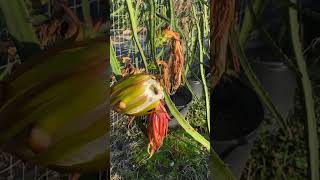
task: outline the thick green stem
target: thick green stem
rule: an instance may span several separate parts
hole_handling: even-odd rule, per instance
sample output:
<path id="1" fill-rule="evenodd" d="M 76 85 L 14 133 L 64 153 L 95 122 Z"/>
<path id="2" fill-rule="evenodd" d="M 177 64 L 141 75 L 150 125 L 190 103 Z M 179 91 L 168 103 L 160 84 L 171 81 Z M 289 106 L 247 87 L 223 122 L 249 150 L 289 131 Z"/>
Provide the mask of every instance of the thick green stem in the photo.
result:
<path id="1" fill-rule="evenodd" d="M 173 0 L 169 0 L 168 3 L 169 6 L 168 11 L 169 9 L 170 24 L 173 31 L 177 30 L 176 29 L 175 19 L 174 12 L 174 5 Z"/>
<path id="2" fill-rule="evenodd" d="M 192 28 L 191 33 L 191 40 L 190 38 L 191 43 L 190 47 L 187 53 L 188 53 L 188 57 L 185 71 L 185 76 L 187 76 L 189 72 L 190 68 L 192 65 L 194 61 L 194 56 L 196 52 L 197 40 L 196 35 L 195 37 L 195 32 L 194 28 Z"/>
<path id="3" fill-rule="evenodd" d="M 113 47 L 112 42 L 111 40 L 110 42 L 110 62 L 111 68 L 113 73 L 115 74 L 116 78 L 121 77 L 122 73 L 121 74 L 121 69 L 120 65 L 116 56 L 116 54 Z"/>
<path id="4" fill-rule="evenodd" d="M 150 27 L 150 36 L 151 48 L 151 52 L 153 60 L 157 60 L 154 58 L 156 58 L 155 47 L 155 33 L 156 29 L 155 24 L 156 16 L 155 5 L 155 1 L 153 0 L 149 0 L 150 10 L 150 15 L 149 19 Z"/>
<path id="5" fill-rule="evenodd" d="M 277 121 L 281 129 L 286 134 L 290 133 L 289 134 L 290 138 L 291 136 L 290 131 L 287 129 L 285 120 L 281 115 L 273 103 L 270 97 L 263 87 L 259 80 L 256 76 L 251 66 L 246 57 L 242 47 L 238 39 L 238 35 L 235 31 L 235 43 L 237 52 L 240 62 L 242 68 L 246 76 L 252 85 L 255 91 L 260 98 L 262 102 L 267 108 L 271 113 L 278 121 Z"/>
<path id="6" fill-rule="evenodd" d="M 208 89 L 206 80 L 204 67 L 203 62 L 203 49 L 201 32 L 198 18 L 197 18 L 195 6 L 193 4 L 192 9 L 193 7 L 193 13 L 195 20 L 197 28 L 197 37 L 199 48 L 199 58 L 200 62 L 199 65 L 202 82 L 204 88 L 204 92 L 205 96 L 206 108 L 207 122 L 209 133 L 210 131 L 210 102 Z"/>
<path id="7" fill-rule="evenodd" d="M 133 9 L 133 4 L 132 0 L 126 0 L 127 8 L 129 14 L 131 26 L 133 34 L 133 37 L 135 41 L 139 51 L 141 57 L 143 61 L 146 72 L 148 72 L 148 66 L 147 59 L 144 53 L 144 51 L 140 43 L 138 36 L 137 21 L 134 8 Z"/>
<path id="8" fill-rule="evenodd" d="M 12 1 L 4 0 L 0 0 L 0 9 L 6 23 L 7 28 L 9 32 L 13 37 L 17 47 L 20 57 L 24 59 L 30 56 L 41 49 L 39 47 L 39 42 L 36 34 L 31 23 L 29 15 L 24 1 L 22 0 L 16 0 Z"/>
<path id="9" fill-rule="evenodd" d="M 296 8 L 289 7 L 289 19 L 291 32 L 291 36 L 293 48 L 297 63 L 299 71 L 300 71 L 302 76 L 301 79 L 304 95 L 306 112 L 307 114 L 307 120 L 308 138 L 309 160 L 309 175 L 311 180 L 320 180 L 319 173 L 319 144 L 317 132 L 317 121 L 315 113 L 315 105 L 313 97 L 312 86 L 308 73 L 308 70 L 303 56 L 302 47 L 299 37 L 300 37 L 299 28 L 298 14 Z M 292 3 L 296 4 L 296 0 L 291 0 Z"/>
<path id="10" fill-rule="evenodd" d="M 156 26 L 155 24 L 156 18 L 155 1 L 153 0 L 149 0 L 150 10 L 150 15 L 149 19 L 150 29 L 149 35 L 150 41 L 151 52 L 152 58 L 158 70 L 160 69 L 156 61 L 156 48 L 155 44 L 156 32 Z"/>
<path id="11" fill-rule="evenodd" d="M 209 151 L 210 151 L 210 142 L 207 140 L 192 127 L 184 118 L 178 110 L 172 101 L 170 97 L 166 92 L 165 94 L 165 100 L 166 104 L 168 107 L 171 113 L 176 119 L 185 131 L 190 135 L 197 141 L 201 144 Z"/>
<path id="12" fill-rule="evenodd" d="M 241 28 L 240 34 L 239 41 L 242 47 L 244 47 L 245 44 L 248 40 L 251 33 L 253 29 L 254 24 L 254 20 L 251 12 L 250 11 L 249 7 L 247 7 L 245 11 L 244 19 L 242 23 Z M 265 2 L 265 0 L 254 0 L 253 3 L 253 9 L 256 15 L 259 16 L 262 12 L 264 8 Z"/>
<path id="13" fill-rule="evenodd" d="M 208 37 L 209 31 L 209 20 L 208 11 L 208 7 L 203 4 L 203 2 L 200 2 L 201 6 L 202 5 L 204 13 L 203 11 L 203 16 L 204 32 L 204 37 Z"/>
<path id="14" fill-rule="evenodd" d="M 219 157 L 213 149 L 214 148 L 210 148 L 212 149 L 211 153 L 210 160 L 209 164 L 211 168 L 211 179 L 224 180 L 233 180 L 237 179 L 232 175 L 232 173 L 228 167 L 227 166 Z"/>
<path id="15" fill-rule="evenodd" d="M 262 12 L 265 5 L 265 0 L 255 0 L 252 5 L 250 2 L 246 10 L 244 19 L 240 33 L 235 35 L 236 39 L 236 47 L 238 54 L 241 66 L 246 76 L 250 82 L 262 102 L 270 112 L 277 121 L 280 127 L 283 132 L 291 137 L 291 134 L 286 125 L 286 121 L 285 120 L 280 113 L 277 108 L 273 103 L 270 97 L 263 87 L 259 80 L 256 76 L 250 64 L 247 59 L 243 50 L 255 25 L 256 18 L 252 12 L 253 11 L 258 17 Z"/>

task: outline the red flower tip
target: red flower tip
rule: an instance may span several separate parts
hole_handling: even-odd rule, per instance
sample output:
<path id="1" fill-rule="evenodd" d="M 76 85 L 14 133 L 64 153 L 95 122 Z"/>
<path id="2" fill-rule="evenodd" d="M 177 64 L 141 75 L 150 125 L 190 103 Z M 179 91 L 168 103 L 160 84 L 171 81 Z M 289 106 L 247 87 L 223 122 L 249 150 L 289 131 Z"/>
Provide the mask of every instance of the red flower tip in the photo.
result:
<path id="1" fill-rule="evenodd" d="M 149 118 L 147 130 L 148 138 L 148 150 L 149 158 L 162 146 L 164 138 L 167 136 L 168 128 L 168 122 L 170 118 L 163 104 L 159 103 L 160 104 L 156 107 L 154 113 L 153 111 L 149 117 Z"/>

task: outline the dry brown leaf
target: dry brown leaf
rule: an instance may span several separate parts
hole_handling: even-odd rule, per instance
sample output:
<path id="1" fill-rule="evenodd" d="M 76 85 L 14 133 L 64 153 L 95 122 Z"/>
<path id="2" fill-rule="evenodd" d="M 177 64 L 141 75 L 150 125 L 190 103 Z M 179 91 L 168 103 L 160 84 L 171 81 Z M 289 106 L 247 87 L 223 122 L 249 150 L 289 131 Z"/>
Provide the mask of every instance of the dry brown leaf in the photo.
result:
<path id="1" fill-rule="evenodd" d="M 173 75 L 173 85 L 172 90 L 175 91 L 179 88 L 182 83 L 182 75 L 184 71 L 184 56 L 182 51 L 182 47 L 180 43 L 180 41 L 175 41 L 174 44 L 174 48 L 173 53 L 174 59 L 173 64 L 171 70 L 173 71 L 171 71 Z"/>
<path id="2" fill-rule="evenodd" d="M 10 46 L 12 47 L 8 47 L 8 53 L 7 51 L 8 57 L 10 60 L 11 61 L 15 60 L 16 59 L 17 51 L 17 50 L 15 46 Z"/>
<path id="3" fill-rule="evenodd" d="M 171 94 L 171 84 L 170 79 L 171 77 L 170 76 L 168 63 L 163 60 L 157 60 L 157 64 L 162 66 L 162 74 L 160 78 L 160 81 L 162 85 L 168 94 Z"/>
<path id="4" fill-rule="evenodd" d="M 138 74 L 143 72 L 146 70 L 143 68 L 139 68 L 134 66 L 132 62 L 131 58 L 130 58 L 126 56 L 122 57 L 121 58 L 122 62 L 126 64 L 126 65 L 121 71 L 122 77 L 124 77 L 131 74 Z"/>
<path id="5" fill-rule="evenodd" d="M 68 20 L 68 26 L 69 26 L 67 31 L 65 35 L 65 37 L 66 39 L 72 37 L 74 35 L 78 32 L 78 35 L 77 40 L 81 40 L 83 37 L 82 38 L 83 33 L 80 27 L 81 27 L 81 22 L 77 16 L 72 9 L 67 6 L 68 5 L 62 4 L 61 5 L 61 6 L 65 12 L 65 13 L 69 19 Z"/>

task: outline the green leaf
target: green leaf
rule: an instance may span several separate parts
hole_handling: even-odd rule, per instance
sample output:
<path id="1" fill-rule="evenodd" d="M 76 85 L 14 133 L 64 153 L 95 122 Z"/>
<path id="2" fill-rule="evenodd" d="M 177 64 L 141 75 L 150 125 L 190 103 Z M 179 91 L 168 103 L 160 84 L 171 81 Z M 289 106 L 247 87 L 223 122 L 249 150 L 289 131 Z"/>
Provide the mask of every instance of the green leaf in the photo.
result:
<path id="1" fill-rule="evenodd" d="M 289 19 L 291 32 L 291 36 L 293 48 L 297 63 L 298 68 L 302 75 L 301 79 L 305 102 L 305 107 L 307 115 L 308 142 L 309 158 L 309 173 L 311 180 L 320 180 L 319 173 L 319 144 L 317 130 L 318 124 L 317 126 L 317 121 L 315 111 L 315 103 L 313 98 L 312 85 L 308 74 L 308 70 L 303 56 L 302 47 L 299 37 L 300 37 L 299 31 L 300 27 L 298 19 L 298 14 L 296 8 L 289 7 Z M 292 3 L 296 4 L 296 0 L 291 0 Z"/>
<path id="2" fill-rule="evenodd" d="M 174 11 L 174 5 L 173 0 L 168 0 L 168 12 L 170 19 L 170 24 L 173 31 L 177 30 L 176 29 L 176 25 Z"/>
<path id="3" fill-rule="evenodd" d="M 110 63 L 112 71 L 115 75 L 116 77 L 120 77 L 122 75 L 121 70 L 120 63 L 119 63 L 117 58 L 112 43 L 112 41 L 110 41 Z"/>
<path id="4" fill-rule="evenodd" d="M 148 72 L 148 65 L 146 55 L 145 57 L 144 51 L 140 43 L 138 35 L 138 25 L 136 17 L 134 8 L 133 7 L 133 1 L 131 0 L 126 0 L 128 13 L 129 13 L 131 28 L 132 28 L 133 36 L 134 39 L 138 48 L 140 55 L 143 61 L 146 72 Z"/>
<path id="5" fill-rule="evenodd" d="M 290 133 L 287 128 L 285 119 L 282 116 L 275 105 L 273 103 L 270 97 L 263 87 L 259 80 L 256 76 L 250 64 L 247 59 L 242 47 L 241 46 L 238 38 L 240 37 L 236 31 L 234 31 L 235 35 L 234 34 L 235 40 L 235 44 L 237 52 L 240 62 L 242 68 L 245 74 L 252 86 L 255 91 L 264 105 L 265 105 L 272 115 L 277 121 L 282 131 L 286 134 Z"/>
<path id="6" fill-rule="evenodd" d="M 248 40 L 251 33 L 253 29 L 254 24 L 254 20 L 252 16 L 252 14 L 249 9 L 249 7 L 247 7 L 245 11 L 244 19 L 241 26 L 241 32 L 240 30 L 239 40 L 242 47 L 244 47 L 245 44 Z M 252 4 L 255 14 L 258 16 L 260 16 L 264 8 L 265 4 L 265 0 L 253 0 L 253 6 Z"/>
<path id="7" fill-rule="evenodd" d="M 227 166 L 212 149 L 209 164 L 210 169 L 211 167 L 211 179 L 224 180 L 234 180 L 236 179 L 233 175 L 229 168 Z"/>
<path id="8" fill-rule="evenodd" d="M 255 0 L 252 5 L 250 3 L 246 10 L 244 19 L 241 30 L 239 35 L 236 31 L 234 31 L 235 35 L 235 44 L 236 48 L 239 58 L 241 66 L 244 72 L 252 86 L 264 105 L 265 105 L 272 115 L 276 120 L 284 134 L 291 136 L 290 131 L 288 131 L 285 120 L 280 113 L 277 108 L 273 103 L 270 97 L 263 87 L 259 80 L 256 76 L 250 64 L 247 59 L 243 49 L 254 27 L 257 17 L 254 16 L 253 11 L 258 17 L 262 12 L 265 5 L 265 0 Z"/>
<path id="9" fill-rule="evenodd" d="M 199 63 L 201 76 L 205 96 L 206 107 L 207 121 L 207 122 L 209 133 L 210 131 L 210 101 L 208 89 L 206 80 L 204 67 L 203 62 L 203 47 L 202 43 L 201 32 L 199 22 L 199 20 L 197 19 L 195 6 L 193 4 L 192 9 L 193 7 L 193 13 L 197 27 L 197 36 L 199 48 L 199 53 L 200 65 Z"/>
<path id="10" fill-rule="evenodd" d="M 39 43 L 37 36 L 33 28 L 24 0 L 16 0 L 12 1 L 4 0 L 0 0 L 0 10 L 3 16 L 6 23 L 7 28 L 9 32 L 13 37 L 16 43 L 17 48 L 20 56 L 23 58 L 25 58 L 40 50 Z"/>

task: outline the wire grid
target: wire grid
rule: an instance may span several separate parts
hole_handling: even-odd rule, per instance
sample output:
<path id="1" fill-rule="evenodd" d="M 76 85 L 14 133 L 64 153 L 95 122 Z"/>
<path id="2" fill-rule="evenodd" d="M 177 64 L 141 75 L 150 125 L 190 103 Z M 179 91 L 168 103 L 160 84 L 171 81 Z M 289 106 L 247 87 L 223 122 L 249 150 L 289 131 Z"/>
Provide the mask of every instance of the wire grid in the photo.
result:
<path id="1" fill-rule="evenodd" d="M 141 61 L 138 53 L 138 49 L 131 34 L 131 28 L 129 14 L 127 13 L 125 0 L 117 0 L 112 2 L 111 20 L 112 22 L 110 32 L 110 36 L 117 58 L 128 57 L 135 61 L 133 63 L 137 66 L 141 66 L 142 62 Z M 141 19 L 141 14 L 136 14 L 139 20 L 139 30 L 138 37 L 145 54 L 148 57 L 150 57 L 151 53 L 147 46 L 146 40 L 147 36 L 146 25 L 147 24 L 145 19 Z M 115 130 L 115 126 L 118 121 L 123 121 L 127 120 L 127 116 L 122 115 L 114 111 L 111 111 L 111 121 L 112 132 L 116 131 Z M 137 1 L 133 1 L 134 5 L 137 9 L 136 13 L 144 12 L 143 11 L 146 5 L 147 4 L 142 2 L 137 8 Z M 160 0 L 156 2 L 156 7 L 157 13 L 161 13 L 160 11 L 164 6 L 164 0 Z M 156 18 L 156 25 L 160 23 L 158 18 Z M 123 9 L 122 13 L 119 9 Z"/>
<path id="2" fill-rule="evenodd" d="M 126 57 L 130 57 L 133 61 L 136 66 L 141 66 L 142 64 L 138 53 L 138 49 L 135 43 L 131 34 L 131 28 L 129 15 L 126 9 L 126 5 L 125 0 L 117 0 L 112 2 L 111 17 L 111 23 L 110 36 L 117 58 Z M 111 123 L 110 121 L 111 129 L 111 157 L 110 161 L 111 163 L 111 168 L 110 173 L 112 179 L 123 179 L 112 169 L 123 168 L 127 166 L 118 161 L 117 157 L 124 153 L 129 158 L 125 160 L 130 162 L 130 156 L 127 154 L 131 152 L 129 151 L 117 152 L 118 149 L 124 149 L 128 148 L 132 146 L 134 142 L 131 141 L 130 138 L 124 138 L 122 133 L 129 134 L 136 134 L 132 136 L 135 136 L 141 132 L 136 132 L 136 126 L 134 125 L 131 130 L 128 131 L 125 129 L 128 122 L 128 117 L 111 110 L 110 115 Z M 147 24 L 146 20 L 141 18 L 142 14 L 137 14 L 139 24 L 138 35 L 139 40 L 142 47 L 146 56 L 150 57 L 151 52 L 148 50 L 146 40 L 147 36 L 146 25 Z M 145 7 L 145 3 L 142 3 L 137 9 L 136 13 L 142 13 Z M 162 9 L 158 7 L 164 6 L 162 1 L 157 1 L 156 5 L 156 9 Z M 138 6 L 136 5 L 137 1 L 134 1 L 134 7 Z M 122 8 L 122 12 L 118 10 Z M 160 22 L 156 21 L 156 25 Z M 118 141 L 124 141 L 119 143 Z"/>
<path id="3" fill-rule="evenodd" d="M 140 66 L 142 65 L 138 52 L 138 49 L 135 43 L 131 34 L 131 28 L 129 14 L 127 13 L 125 1 L 123 0 L 118 0 L 112 3 L 112 10 L 111 19 L 112 23 L 110 32 L 111 36 L 110 35 L 116 55 L 116 56 L 120 58 L 125 56 L 129 57 L 133 60 L 135 65 Z M 147 38 L 147 24 L 146 19 L 143 19 L 143 15 L 144 11 L 146 7 L 146 3 L 141 3 L 137 9 L 136 14 L 138 18 L 139 29 L 138 38 L 146 56 L 150 58 L 151 52 L 148 48 L 146 40 Z M 156 10 L 158 10 L 158 13 L 162 13 L 159 11 L 164 8 L 161 7 L 165 7 L 163 0 L 159 0 L 156 4 Z M 155 22 L 156 26 L 160 23 L 160 19 L 157 17 Z M 122 12 L 118 12 L 120 8 L 124 8 Z M 134 1 L 135 5 L 139 1 Z"/>
<path id="4" fill-rule="evenodd" d="M 130 58 L 135 66 L 142 67 L 143 63 L 140 58 L 139 51 L 136 45 L 132 35 L 130 20 L 125 0 L 117 0 L 112 2 L 111 21 L 112 21 L 111 25 L 110 36 L 116 55 L 119 59 L 123 57 L 130 57 Z M 142 0 L 134 0 L 133 2 L 135 10 L 136 15 L 138 19 L 138 38 L 143 50 L 146 57 L 149 58 L 151 57 L 151 52 L 147 43 L 148 14 L 144 12 L 146 12 L 146 3 Z M 155 8 L 158 14 L 166 14 L 167 7 L 166 4 L 169 3 L 165 0 L 157 0 Z M 166 23 L 162 18 L 156 17 L 155 22 L 156 29 L 160 28 L 162 23 Z M 188 0 L 184 1 L 173 1 L 175 8 L 185 2 L 194 3 L 194 0 Z M 209 46 L 209 42 L 208 37 L 205 37 L 203 44 L 208 55 L 209 51 L 208 48 Z M 163 49 L 165 52 L 158 58 L 163 59 L 168 59 L 168 48 Z M 186 23 L 187 28 L 189 32 L 187 33 L 191 33 L 192 26 L 195 24 L 191 23 Z M 192 10 L 189 11 L 180 11 L 179 17 L 182 14 L 192 14 Z M 202 16 L 202 12 L 196 7 L 196 12 L 198 17 Z M 206 65 L 209 61 L 207 56 L 203 57 Z M 156 49 L 156 55 L 162 50 L 160 49 Z M 178 12 L 175 12 L 175 16 L 178 17 Z M 143 3 L 137 7 L 138 2 Z M 195 67 L 199 65 L 199 62 L 194 65 Z M 154 73 L 152 69 L 150 73 Z M 187 15 L 189 17 L 193 15 Z M 190 43 L 189 41 L 184 43 Z M 206 2 L 209 3 L 209 0 Z M 183 24 L 179 24 L 180 26 Z"/>
<path id="5" fill-rule="evenodd" d="M 70 179 L 70 174 L 65 174 L 59 173 L 41 166 L 38 166 L 24 162 L 7 153 L 0 151 L 0 180 L 17 180 L 15 179 L 24 180 L 65 180 Z M 15 60 L 11 61 L 7 59 L 0 58 L 0 76 L 4 76 L 10 73 L 12 68 L 14 64 L 21 63 L 18 55 Z M 105 15 L 101 10 L 102 0 L 89 0 L 91 12 L 92 19 L 97 19 Z M 77 14 L 80 20 L 84 19 L 83 18 L 82 11 L 82 7 L 81 0 L 68 0 L 69 5 L 72 10 Z M 109 175 L 109 172 L 100 172 L 97 180 L 106 180 Z M 8 34 L 4 24 L 0 24 L 0 36 Z"/>

